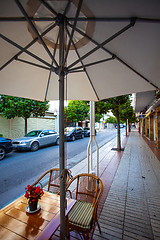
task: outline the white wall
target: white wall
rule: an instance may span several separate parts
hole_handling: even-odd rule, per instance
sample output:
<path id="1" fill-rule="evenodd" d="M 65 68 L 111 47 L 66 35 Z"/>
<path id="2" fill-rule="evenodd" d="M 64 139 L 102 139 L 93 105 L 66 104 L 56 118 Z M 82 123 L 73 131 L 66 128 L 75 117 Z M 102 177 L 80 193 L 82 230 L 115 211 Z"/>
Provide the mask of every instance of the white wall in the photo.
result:
<path id="1" fill-rule="evenodd" d="M 25 132 L 25 122 L 23 118 L 19 118 L 17 117 L 13 119 L 10 120 L 2 117 L 0 117 L 0 134 L 3 134 L 3 137 L 7 137 L 13 139 L 18 138 L 24 136 Z M 34 130 L 43 129 L 51 129 L 55 130 L 55 117 L 50 117 L 44 116 L 46 117 L 36 118 L 29 118 L 27 121 L 27 126 L 28 130 L 27 132 Z"/>

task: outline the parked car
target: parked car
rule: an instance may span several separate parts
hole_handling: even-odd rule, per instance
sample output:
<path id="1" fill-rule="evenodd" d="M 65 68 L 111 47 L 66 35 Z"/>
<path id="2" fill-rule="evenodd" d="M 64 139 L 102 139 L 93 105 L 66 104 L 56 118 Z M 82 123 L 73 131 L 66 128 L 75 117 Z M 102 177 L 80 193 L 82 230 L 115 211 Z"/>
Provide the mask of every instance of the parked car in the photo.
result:
<path id="1" fill-rule="evenodd" d="M 120 128 L 124 128 L 126 126 L 124 124 L 120 124 Z M 117 124 L 116 127 L 117 129 Z"/>
<path id="2" fill-rule="evenodd" d="M 84 138 L 84 134 L 83 129 L 82 127 L 67 127 L 66 129 L 65 127 L 65 132 L 66 140 L 70 141 L 69 140 L 73 141 L 80 138 Z"/>
<path id="3" fill-rule="evenodd" d="M 2 160 L 5 156 L 5 155 L 9 153 L 13 150 L 12 141 L 11 139 L 7 138 L 0 137 L 0 160 Z"/>
<path id="4" fill-rule="evenodd" d="M 83 127 L 84 135 L 85 137 L 89 137 L 90 135 L 90 128 L 89 127 L 85 127 L 84 129 Z M 95 128 L 95 130 L 95 136 L 97 133 Z"/>
<path id="5" fill-rule="evenodd" d="M 30 132 L 23 137 L 16 139 L 13 140 L 13 145 L 14 149 L 19 150 L 27 150 L 36 151 L 41 147 L 53 144 L 59 144 L 59 135 L 56 131 L 52 130 L 35 130 Z"/>

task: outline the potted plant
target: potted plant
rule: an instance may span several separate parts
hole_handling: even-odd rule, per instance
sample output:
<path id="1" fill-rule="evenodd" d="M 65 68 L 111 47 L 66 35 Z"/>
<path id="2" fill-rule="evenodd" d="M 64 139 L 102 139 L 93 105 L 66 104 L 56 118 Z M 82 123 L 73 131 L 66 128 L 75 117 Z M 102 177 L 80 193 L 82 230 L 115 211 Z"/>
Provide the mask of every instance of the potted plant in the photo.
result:
<path id="1" fill-rule="evenodd" d="M 29 204 L 29 208 L 31 212 L 37 210 L 37 208 L 38 200 L 42 198 L 40 197 L 42 197 L 44 193 L 42 188 L 39 186 L 33 186 L 29 185 L 24 189 L 26 190 L 25 195 L 26 198 L 29 199 L 28 204 Z"/>

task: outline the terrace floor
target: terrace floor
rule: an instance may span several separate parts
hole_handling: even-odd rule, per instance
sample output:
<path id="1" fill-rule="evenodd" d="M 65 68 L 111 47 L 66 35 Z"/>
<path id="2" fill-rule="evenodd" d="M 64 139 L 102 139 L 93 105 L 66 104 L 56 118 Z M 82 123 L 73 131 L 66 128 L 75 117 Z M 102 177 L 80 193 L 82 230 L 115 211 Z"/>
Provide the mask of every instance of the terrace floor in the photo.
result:
<path id="1" fill-rule="evenodd" d="M 127 138 L 123 132 L 122 136 L 122 147 L 125 148 L 124 151 L 118 152 L 111 149 L 116 147 L 116 138 L 106 144 L 100 148 L 100 158 L 99 162 L 100 170 L 100 177 L 102 180 L 104 185 L 104 189 L 99 206 L 98 211 L 99 222 L 102 230 L 102 234 L 99 234 L 98 228 L 95 229 L 93 239 L 96 240 L 104 239 L 109 240 L 121 240 L 119 239 L 128 240 L 147 240 L 151 239 L 160 240 L 160 161 L 160 150 L 155 149 L 154 145 L 139 134 L 137 130 L 132 130 L 132 131 Z M 85 159 L 71 169 L 73 177 L 79 173 L 87 172 L 87 159 Z M 75 232 L 71 232 L 71 240 L 80 239 L 79 235 Z M 59 228 L 51 239 L 59 239 Z M 93 159 L 96 160 L 96 153 L 94 153 Z"/>

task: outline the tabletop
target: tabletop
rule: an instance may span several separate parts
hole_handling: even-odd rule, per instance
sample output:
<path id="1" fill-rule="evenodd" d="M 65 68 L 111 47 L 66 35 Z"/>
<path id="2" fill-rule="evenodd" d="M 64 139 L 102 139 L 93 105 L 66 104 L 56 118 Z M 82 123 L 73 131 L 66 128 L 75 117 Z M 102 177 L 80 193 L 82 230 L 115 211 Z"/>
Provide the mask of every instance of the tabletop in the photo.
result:
<path id="1" fill-rule="evenodd" d="M 60 197 L 59 195 L 44 191 L 44 194 L 42 198 L 39 202 L 41 209 L 34 213 L 29 213 L 25 211 L 28 205 L 27 199 L 23 195 L 11 203 L 0 210 L 0 239 L 9 240 L 9 239 L 13 240 L 26 239 L 35 239 L 42 240 L 49 239 L 59 226 L 60 224 Z M 67 202 L 66 216 L 72 207 L 76 201 L 70 198 Z"/>

